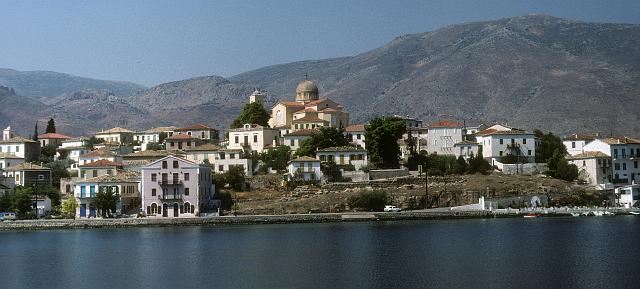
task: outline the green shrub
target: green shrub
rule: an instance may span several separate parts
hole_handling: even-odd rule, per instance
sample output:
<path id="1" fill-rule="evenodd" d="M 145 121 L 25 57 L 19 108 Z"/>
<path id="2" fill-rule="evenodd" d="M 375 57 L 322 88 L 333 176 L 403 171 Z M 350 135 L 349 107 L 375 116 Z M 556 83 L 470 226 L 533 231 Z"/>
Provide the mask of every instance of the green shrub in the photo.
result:
<path id="1" fill-rule="evenodd" d="M 382 211 L 387 203 L 389 198 L 386 192 L 381 190 L 374 190 L 372 191 L 364 191 L 354 196 L 352 196 L 348 199 L 348 203 L 350 207 L 354 209 L 358 209 L 368 211 Z"/>

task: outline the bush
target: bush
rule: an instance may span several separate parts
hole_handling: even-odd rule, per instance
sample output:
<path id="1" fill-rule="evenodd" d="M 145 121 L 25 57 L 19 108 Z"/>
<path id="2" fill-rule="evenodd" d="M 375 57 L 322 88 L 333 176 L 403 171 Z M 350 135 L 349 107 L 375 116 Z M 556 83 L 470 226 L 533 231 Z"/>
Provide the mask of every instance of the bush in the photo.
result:
<path id="1" fill-rule="evenodd" d="M 379 190 L 375 190 L 371 191 L 364 191 L 354 196 L 351 196 L 348 200 L 349 206 L 353 209 L 359 209 L 367 211 L 382 211 L 387 203 L 389 199 L 385 191 Z"/>
<path id="2" fill-rule="evenodd" d="M 234 203 L 231 193 L 227 192 L 222 192 L 218 193 L 218 198 L 221 202 L 221 209 L 229 211 L 232 207 Z"/>

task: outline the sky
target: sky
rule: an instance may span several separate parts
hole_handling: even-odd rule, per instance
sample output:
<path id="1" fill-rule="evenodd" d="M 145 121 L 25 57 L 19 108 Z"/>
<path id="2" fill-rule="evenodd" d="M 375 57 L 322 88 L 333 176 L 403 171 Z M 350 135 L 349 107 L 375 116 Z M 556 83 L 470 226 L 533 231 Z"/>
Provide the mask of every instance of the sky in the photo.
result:
<path id="1" fill-rule="evenodd" d="M 0 0 L 0 67 L 21 70 L 48 70 L 101 79 L 133 81 L 147 86 L 204 75 L 218 75 L 227 77 L 269 65 L 305 60 L 348 56 L 364 52 L 385 44 L 400 35 L 430 31 L 449 25 L 472 21 L 488 20 L 534 13 L 543 13 L 555 16 L 592 22 L 640 23 L 640 0 L 594 0 L 554 1 L 452 0 L 435 1 L 425 0 L 322 0 L 310 1 L 224 0 L 138 1 L 131 0 L 87 1 L 20 1 Z"/>

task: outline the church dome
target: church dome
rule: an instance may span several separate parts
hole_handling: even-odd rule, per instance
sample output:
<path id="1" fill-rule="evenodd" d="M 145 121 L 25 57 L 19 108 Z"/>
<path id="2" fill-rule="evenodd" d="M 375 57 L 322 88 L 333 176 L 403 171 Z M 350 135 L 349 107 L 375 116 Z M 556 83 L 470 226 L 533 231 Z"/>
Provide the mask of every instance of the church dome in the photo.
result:
<path id="1" fill-rule="evenodd" d="M 305 80 L 300 83 L 299 84 L 296 89 L 296 93 L 303 92 L 313 92 L 317 94 L 318 92 L 318 88 L 314 82 L 309 80 Z"/>

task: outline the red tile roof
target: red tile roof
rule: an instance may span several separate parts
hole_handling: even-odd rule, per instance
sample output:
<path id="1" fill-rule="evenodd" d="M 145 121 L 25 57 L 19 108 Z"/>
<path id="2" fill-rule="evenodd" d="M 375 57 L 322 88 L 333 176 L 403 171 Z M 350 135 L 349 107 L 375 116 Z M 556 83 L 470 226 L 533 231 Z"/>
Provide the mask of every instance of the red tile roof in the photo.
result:
<path id="1" fill-rule="evenodd" d="M 611 145 L 614 144 L 640 144 L 640 140 L 623 136 L 618 136 L 614 137 L 611 137 L 603 139 L 601 140 L 604 142 Z"/>
<path id="2" fill-rule="evenodd" d="M 39 139 L 71 139 L 71 137 L 64 135 L 56 133 L 46 133 L 38 136 Z"/>
<path id="3" fill-rule="evenodd" d="M 352 124 L 354 125 L 350 125 L 345 128 L 345 132 L 364 132 L 365 130 L 365 125 L 363 124 Z"/>
<path id="4" fill-rule="evenodd" d="M 283 136 L 310 136 L 314 134 L 319 132 L 319 130 L 315 129 L 300 129 L 289 133 Z"/>
<path id="5" fill-rule="evenodd" d="M 95 150 L 85 154 L 81 155 L 80 158 L 87 158 L 100 157 L 111 156 L 114 154 L 109 151 L 102 149 L 98 149 L 100 150 Z"/>
<path id="6" fill-rule="evenodd" d="M 462 127 L 465 125 L 464 124 L 459 122 L 447 120 L 443 120 L 436 122 L 429 125 L 430 128 L 449 128 Z"/>
<path id="7" fill-rule="evenodd" d="M 186 127 L 175 129 L 175 131 L 195 130 L 208 130 L 213 129 L 203 124 L 197 124 L 195 125 L 194 125 Z"/>
<path id="8" fill-rule="evenodd" d="M 308 115 L 301 118 L 292 121 L 295 122 L 328 122 L 325 120 L 321 119 L 316 116 L 314 116 Z"/>
<path id="9" fill-rule="evenodd" d="M 594 140 L 600 136 L 598 133 L 582 134 L 574 133 L 576 134 L 574 134 L 567 136 L 564 137 L 563 140 L 568 141 L 590 141 Z"/>
<path id="10" fill-rule="evenodd" d="M 78 166 L 80 167 L 113 167 L 122 166 L 121 164 L 117 163 L 104 159 L 96 161 L 89 163 L 87 163 L 83 165 Z"/>
<path id="11" fill-rule="evenodd" d="M 281 101 L 278 103 L 285 105 L 285 106 L 289 106 L 304 107 L 305 105 L 304 103 L 292 101 Z"/>
<path id="12" fill-rule="evenodd" d="M 171 136 L 166 138 L 165 140 L 189 140 L 193 139 L 193 137 L 187 134 L 175 134 Z"/>

